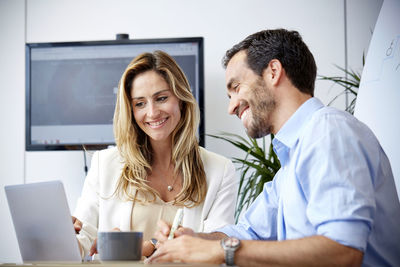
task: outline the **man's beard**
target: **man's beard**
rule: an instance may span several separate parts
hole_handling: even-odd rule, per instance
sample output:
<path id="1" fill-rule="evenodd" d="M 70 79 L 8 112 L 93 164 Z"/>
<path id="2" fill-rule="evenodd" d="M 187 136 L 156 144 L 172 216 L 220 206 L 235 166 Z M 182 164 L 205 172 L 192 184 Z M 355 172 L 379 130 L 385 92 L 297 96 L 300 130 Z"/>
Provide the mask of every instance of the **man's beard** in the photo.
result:
<path id="1" fill-rule="evenodd" d="M 274 97 L 271 91 L 260 76 L 257 81 L 251 97 L 249 100 L 250 105 L 252 114 L 252 120 L 247 130 L 248 136 L 255 138 L 259 138 L 267 135 L 271 133 L 272 128 L 271 121 L 271 114 L 274 110 L 276 106 L 276 102 Z"/>

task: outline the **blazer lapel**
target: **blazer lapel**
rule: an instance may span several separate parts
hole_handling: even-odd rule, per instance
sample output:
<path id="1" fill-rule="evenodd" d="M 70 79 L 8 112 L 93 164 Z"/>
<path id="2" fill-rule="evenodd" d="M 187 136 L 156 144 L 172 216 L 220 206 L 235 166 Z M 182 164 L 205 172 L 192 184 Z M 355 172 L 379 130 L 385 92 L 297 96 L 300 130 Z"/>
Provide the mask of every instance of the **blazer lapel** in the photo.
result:
<path id="1" fill-rule="evenodd" d="M 198 206 L 192 208 L 188 208 L 184 207 L 183 217 L 182 226 L 184 227 L 188 227 L 192 228 L 195 232 L 202 232 L 203 230 L 203 208 L 204 202 Z"/>

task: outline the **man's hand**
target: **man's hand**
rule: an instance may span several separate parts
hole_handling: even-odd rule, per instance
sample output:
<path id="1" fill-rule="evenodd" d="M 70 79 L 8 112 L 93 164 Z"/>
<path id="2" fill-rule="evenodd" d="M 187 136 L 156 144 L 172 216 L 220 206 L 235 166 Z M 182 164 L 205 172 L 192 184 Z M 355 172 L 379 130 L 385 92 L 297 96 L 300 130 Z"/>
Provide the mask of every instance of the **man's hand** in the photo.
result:
<path id="1" fill-rule="evenodd" d="M 75 217 L 74 216 L 70 216 L 72 217 L 72 220 L 76 234 L 79 234 L 80 230 L 81 232 L 82 226 L 82 222 Z"/>
<path id="2" fill-rule="evenodd" d="M 155 233 L 154 237 L 157 239 L 159 244 L 161 244 L 165 241 L 168 240 L 168 236 L 170 232 L 171 226 L 169 224 L 162 220 L 161 219 L 158 223 L 158 229 Z M 174 233 L 174 238 L 184 235 L 196 236 L 196 234 L 193 230 L 189 228 L 179 227 Z"/>
<path id="3" fill-rule="evenodd" d="M 145 260 L 145 263 L 164 262 L 186 262 L 199 263 L 222 264 L 224 261 L 224 253 L 219 240 L 207 240 L 200 238 L 194 237 L 189 235 L 183 234 L 172 240 L 165 240 L 163 244 L 159 245 L 157 249 L 152 256 Z"/>

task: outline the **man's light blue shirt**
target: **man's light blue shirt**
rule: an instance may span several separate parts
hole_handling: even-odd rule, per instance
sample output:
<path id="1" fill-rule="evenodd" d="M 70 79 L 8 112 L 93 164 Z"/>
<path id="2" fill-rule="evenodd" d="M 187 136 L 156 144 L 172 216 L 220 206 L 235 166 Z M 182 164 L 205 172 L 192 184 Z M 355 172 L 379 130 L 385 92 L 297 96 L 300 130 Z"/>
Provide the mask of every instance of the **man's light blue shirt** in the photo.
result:
<path id="1" fill-rule="evenodd" d="M 296 239 L 316 235 L 323 235 L 344 245 L 356 248 L 364 252 L 363 266 L 400 266 L 400 206 L 389 161 L 376 138 L 370 129 L 350 114 L 330 107 L 325 107 L 317 98 L 311 98 L 302 105 L 281 128 L 273 141 L 273 146 L 282 166 L 272 182 L 266 183 L 263 191 L 240 219 L 237 225 L 230 225 L 217 230 L 228 235 L 249 240 L 279 240 Z"/>

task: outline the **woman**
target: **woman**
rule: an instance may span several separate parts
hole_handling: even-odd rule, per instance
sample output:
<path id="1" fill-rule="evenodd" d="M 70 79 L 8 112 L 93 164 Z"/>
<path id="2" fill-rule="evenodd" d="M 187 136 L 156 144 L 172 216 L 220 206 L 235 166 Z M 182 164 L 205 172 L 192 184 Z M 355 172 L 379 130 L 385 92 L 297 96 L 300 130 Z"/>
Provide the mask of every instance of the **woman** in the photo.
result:
<path id="1" fill-rule="evenodd" d="M 234 167 L 230 160 L 199 147 L 196 137 L 196 133 L 199 122 L 199 112 L 197 104 L 192 94 L 186 77 L 175 61 L 167 54 L 160 50 L 153 53 L 145 53 L 138 56 L 129 64 L 120 81 L 114 117 L 114 133 L 117 147 L 97 152 L 93 155 L 91 168 L 85 181 L 81 197 L 78 202 L 74 215 L 77 219 L 75 223 L 77 229 L 81 228 L 78 238 L 85 255 L 94 253 L 97 231 L 109 231 L 116 228 L 122 231 L 142 231 L 144 240 L 142 255 L 149 256 L 155 248 L 149 241 L 157 228 L 157 222 L 161 219 L 171 224 L 178 208 L 184 208 L 184 212 L 182 225 L 200 232 L 209 232 L 226 224 L 233 223 L 237 185 Z"/>

